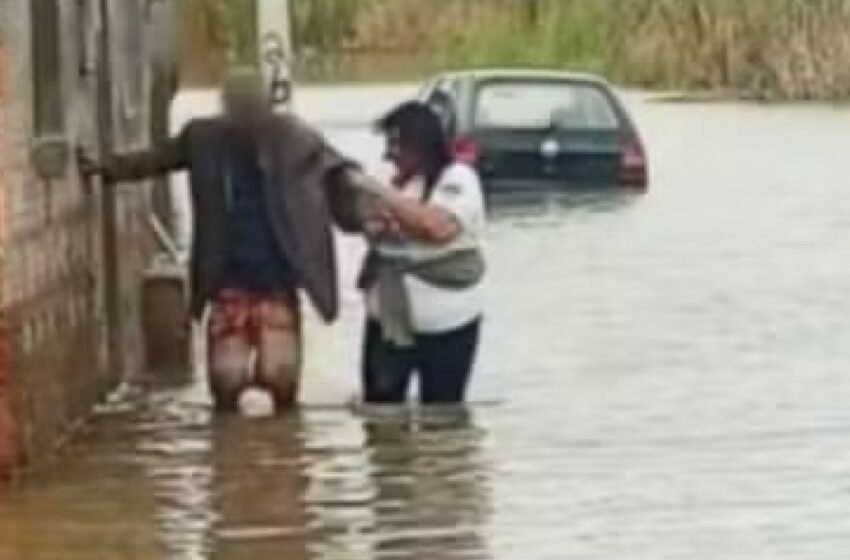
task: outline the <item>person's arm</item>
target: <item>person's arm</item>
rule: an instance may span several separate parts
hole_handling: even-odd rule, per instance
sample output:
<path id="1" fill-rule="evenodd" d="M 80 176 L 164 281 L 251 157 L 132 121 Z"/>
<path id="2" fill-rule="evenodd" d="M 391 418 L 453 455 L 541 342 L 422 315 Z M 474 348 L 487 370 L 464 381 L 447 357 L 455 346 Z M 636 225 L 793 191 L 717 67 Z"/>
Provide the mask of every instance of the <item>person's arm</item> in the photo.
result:
<path id="1" fill-rule="evenodd" d="M 344 165 L 332 171 L 326 184 L 326 188 L 328 203 L 334 223 L 342 230 L 347 233 L 365 233 L 369 224 L 375 220 L 377 209 L 375 197 L 361 187 L 360 179 L 363 175 L 355 165 Z"/>
<path id="2" fill-rule="evenodd" d="M 100 164 L 81 156 L 81 170 L 88 174 L 101 174 L 106 181 L 113 182 L 137 181 L 178 171 L 186 167 L 187 163 L 187 156 L 186 141 L 187 133 L 185 128 L 179 135 L 151 148 L 127 153 L 109 155 Z"/>
<path id="3" fill-rule="evenodd" d="M 355 234 L 363 233 L 369 210 L 372 206 L 366 193 L 359 189 L 354 178 L 358 175 L 360 167 L 354 162 L 344 157 L 313 127 L 292 113 L 286 113 L 276 117 L 272 123 L 278 126 L 276 133 L 283 133 L 279 143 L 285 152 L 284 159 L 290 166 L 298 165 L 297 162 L 309 162 L 310 172 L 319 174 L 320 183 L 334 224 L 344 232 Z"/>
<path id="4" fill-rule="evenodd" d="M 412 199 L 395 190 L 384 191 L 381 197 L 381 204 L 395 223 L 395 227 L 411 238 L 438 246 L 448 244 L 469 228 L 474 228 L 484 211 L 480 182 L 474 170 L 463 166 L 451 168 L 434 186 L 426 202 Z"/>
<path id="5" fill-rule="evenodd" d="M 343 169 L 333 190 L 338 200 L 345 196 L 351 197 L 349 208 L 356 212 L 355 218 L 359 223 L 359 230 L 373 236 L 385 233 L 403 233 L 418 240 L 436 244 L 444 244 L 450 242 L 458 233 L 460 229 L 458 222 L 453 214 L 442 207 L 429 205 L 407 198 L 394 189 L 382 184 L 376 179 L 367 175 L 357 167 Z"/>
<path id="6" fill-rule="evenodd" d="M 417 240 L 438 245 L 443 245 L 452 241 L 461 232 L 460 224 L 455 214 L 440 206 L 427 204 L 407 197 L 395 191 L 388 190 L 380 197 L 380 203 L 397 223 L 397 227 L 404 233 Z"/>
<path id="7" fill-rule="evenodd" d="M 393 190 L 374 177 L 365 173 L 356 164 L 339 169 L 328 195 L 332 214 L 338 226 L 348 233 L 361 233 L 373 239 L 386 235 L 399 235 L 403 232 L 399 222 L 384 200 L 385 195 Z"/>

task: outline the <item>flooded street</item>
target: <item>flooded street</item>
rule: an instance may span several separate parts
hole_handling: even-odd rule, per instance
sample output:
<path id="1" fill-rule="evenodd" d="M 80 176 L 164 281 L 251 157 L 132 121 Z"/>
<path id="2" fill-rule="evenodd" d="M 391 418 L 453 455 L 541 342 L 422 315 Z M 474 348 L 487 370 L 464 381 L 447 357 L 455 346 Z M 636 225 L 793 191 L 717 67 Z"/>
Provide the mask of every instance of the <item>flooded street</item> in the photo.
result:
<path id="1" fill-rule="evenodd" d="M 844 560 L 850 547 L 850 184 L 850 110 L 799 106 L 768 108 L 729 104 L 660 104 L 630 94 L 626 97 L 649 150 L 653 185 L 645 198 L 608 195 L 499 209 L 490 226 L 489 314 L 468 416 L 449 411 L 363 415 L 346 406 L 357 387 L 361 303 L 352 286 L 361 248 L 356 240 L 343 240 L 344 317 L 333 328 L 310 324 L 304 411 L 292 418 L 213 418 L 203 382 L 144 378 L 101 410 L 61 457 L 0 498 L 0 560 L 195 559 L 486 560 L 757 560 Z M 367 126 L 407 88 L 305 89 L 299 108 L 343 150 L 373 165 L 382 148 Z M 179 101 L 180 116 L 209 108 L 209 95 L 192 92 Z M 260 415 L 266 403 L 252 397 L 245 406 Z"/>

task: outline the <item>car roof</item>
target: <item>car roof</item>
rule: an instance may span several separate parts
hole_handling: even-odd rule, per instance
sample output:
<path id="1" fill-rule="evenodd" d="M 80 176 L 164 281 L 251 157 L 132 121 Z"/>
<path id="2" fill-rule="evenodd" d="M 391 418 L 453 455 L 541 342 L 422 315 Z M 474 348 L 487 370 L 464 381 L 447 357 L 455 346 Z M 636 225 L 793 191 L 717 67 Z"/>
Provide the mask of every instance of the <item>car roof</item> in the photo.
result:
<path id="1" fill-rule="evenodd" d="M 606 87 L 609 85 L 606 79 L 602 76 L 586 73 L 549 69 L 493 68 L 495 69 L 469 69 L 446 72 L 435 77 L 439 78 L 470 79 L 475 81 L 496 79 L 558 80 L 587 83 Z"/>

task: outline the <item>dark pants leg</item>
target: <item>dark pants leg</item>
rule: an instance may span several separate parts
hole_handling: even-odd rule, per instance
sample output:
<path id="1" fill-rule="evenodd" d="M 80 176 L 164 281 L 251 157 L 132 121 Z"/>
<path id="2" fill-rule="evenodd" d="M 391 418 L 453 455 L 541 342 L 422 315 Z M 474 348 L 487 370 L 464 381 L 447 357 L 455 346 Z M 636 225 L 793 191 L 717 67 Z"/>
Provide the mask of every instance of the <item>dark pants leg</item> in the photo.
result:
<path id="1" fill-rule="evenodd" d="M 413 348 L 400 348 L 384 340 L 380 326 L 377 322 L 369 320 L 365 325 L 362 355 L 362 382 L 365 402 L 375 404 L 397 404 L 405 402 L 410 382 L 415 366 L 415 352 Z"/>
<path id="2" fill-rule="evenodd" d="M 481 322 L 480 319 L 452 332 L 417 336 L 416 353 L 416 364 L 420 378 L 420 396 L 423 404 L 456 404 L 463 403 L 476 356 Z"/>

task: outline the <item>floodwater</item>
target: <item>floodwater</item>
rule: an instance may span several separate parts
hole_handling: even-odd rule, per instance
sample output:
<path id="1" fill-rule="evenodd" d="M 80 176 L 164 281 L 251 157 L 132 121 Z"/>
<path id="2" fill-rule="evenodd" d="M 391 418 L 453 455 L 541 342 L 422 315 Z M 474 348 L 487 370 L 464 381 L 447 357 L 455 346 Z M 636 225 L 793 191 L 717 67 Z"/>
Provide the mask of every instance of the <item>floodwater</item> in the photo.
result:
<path id="1" fill-rule="evenodd" d="M 359 249 L 355 241 L 344 241 L 345 314 L 335 328 L 311 325 L 304 412 L 279 420 L 260 417 L 267 403 L 255 396 L 247 400 L 248 418 L 213 419 L 202 382 L 142 379 L 103 407 L 60 459 L 35 473 L 0 502 L 0 560 L 182 559 L 509 560 L 583 559 L 844 560 L 850 550 L 850 210 L 849 111 L 829 107 L 662 104 L 627 95 L 650 152 L 654 185 L 646 197 L 601 196 L 517 207 L 494 216 L 489 238 L 492 264 L 486 334 L 469 410 L 361 414 L 346 406 L 356 388 L 360 300 L 350 287 Z M 344 150 L 374 163 L 380 148 L 365 125 L 406 88 L 305 90 L 300 108 Z M 209 96 L 198 92 L 181 99 L 180 115 L 209 105 Z"/>

